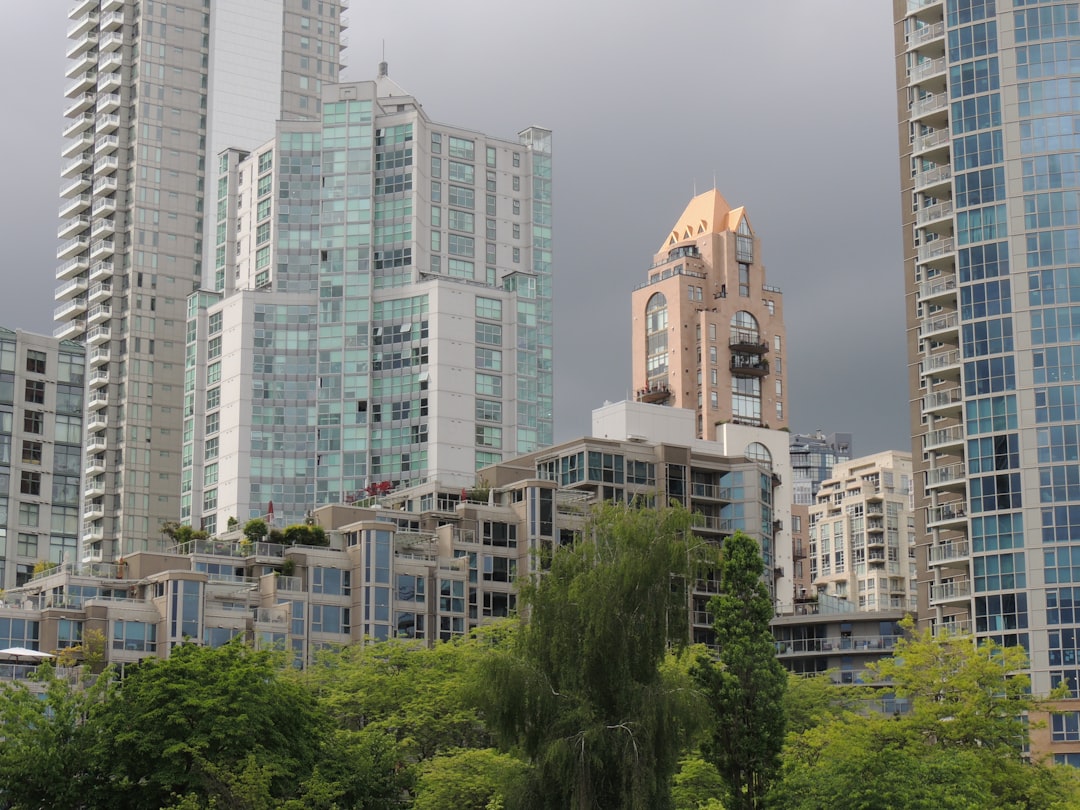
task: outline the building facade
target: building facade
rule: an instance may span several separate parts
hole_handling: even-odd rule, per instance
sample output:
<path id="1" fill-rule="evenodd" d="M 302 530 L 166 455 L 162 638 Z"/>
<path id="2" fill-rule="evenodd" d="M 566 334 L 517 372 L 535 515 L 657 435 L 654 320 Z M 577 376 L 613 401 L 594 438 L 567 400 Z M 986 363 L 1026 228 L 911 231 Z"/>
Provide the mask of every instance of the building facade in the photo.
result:
<path id="1" fill-rule="evenodd" d="M 692 199 L 655 256 L 646 280 L 632 295 L 632 377 L 636 400 L 694 410 L 699 438 L 715 439 L 717 424 L 726 422 L 783 429 L 788 425 L 787 396 L 784 387 L 785 336 L 781 290 L 766 283 L 760 242 L 743 207 L 733 209 L 715 189 Z"/>
<path id="2" fill-rule="evenodd" d="M 835 433 L 826 435 L 818 431 L 812 434 L 791 434 L 790 443 L 790 452 L 794 475 L 794 503 L 809 506 L 814 503 L 817 492 L 823 481 L 830 477 L 836 464 L 850 460 L 854 456 L 852 435 L 847 433 Z"/>
<path id="3" fill-rule="evenodd" d="M 80 484 L 83 468 L 83 426 L 86 347 L 78 343 L 24 332 L 0 329 L 0 533 L 0 590 L 21 586 L 30 579 L 36 566 L 43 561 L 58 564 L 77 560 L 80 522 Z M 85 460 L 88 470 L 99 464 L 96 448 L 90 448 Z"/>
<path id="4" fill-rule="evenodd" d="M 320 122 L 281 122 L 275 139 L 250 152 L 229 149 L 221 155 L 213 290 L 196 292 L 189 299 L 181 519 L 215 533 L 233 516 L 242 521 L 272 512 L 281 524 L 301 522 L 314 506 L 362 499 L 372 486 L 400 488 L 434 478 L 453 491 L 474 485 L 478 468 L 552 443 L 551 140 L 549 132 L 532 126 L 512 141 L 430 121 L 420 104 L 390 79 L 383 63 L 376 81 L 324 86 Z"/>
<path id="5" fill-rule="evenodd" d="M 94 409 L 86 430 L 102 462 L 87 479 L 83 533 L 88 558 L 110 556 L 160 544 L 159 525 L 180 515 L 182 408 L 187 297 L 203 285 L 204 257 L 212 228 L 217 151 L 228 146 L 252 148 L 273 135 L 276 120 L 312 118 L 320 114 L 321 84 L 339 78 L 343 0 L 223 0 L 212 4 L 206 0 L 77 0 L 70 11 L 67 127 L 61 197 L 56 299 L 56 336 L 88 344 Z"/>
<path id="6" fill-rule="evenodd" d="M 1027 649 L 1034 693 L 1045 694 L 1059 683 L 1068 682 L 1073 698 L 1080 696 L 1076 664 L 1080 622 L 1072 610 L 1076 595 L 1071 559 L 1080 558 L 1080 501 L 1074 357 L 1077 335 L 1071 326 L 1080 228 L 1073 213 L 1080 181 L 1076 171 L 1076 88 L 1069 54 L 1080 47 L 1078 3 L 894 0 L 906 298 L 920 571 L 920 619 L 937 628 L 970 627 L 976 636 Z M 1050 717 L 1043 743 L 1062 756 L 1080 754 L 1080 713 L 1072 710 Z"/>

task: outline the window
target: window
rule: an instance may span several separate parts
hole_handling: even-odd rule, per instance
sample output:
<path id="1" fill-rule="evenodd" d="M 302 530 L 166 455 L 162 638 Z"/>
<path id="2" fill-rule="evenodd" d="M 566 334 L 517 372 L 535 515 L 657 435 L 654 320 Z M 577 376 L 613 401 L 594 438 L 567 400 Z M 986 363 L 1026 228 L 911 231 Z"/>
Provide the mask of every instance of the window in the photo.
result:
<path id="1" fill-rule="evenodd" d="M 39 435 L 43 433 L 44 421 L 44 413 L 35 411 L 26 411 L 24 414 L 24 432 Z"/>
<path id="2" fill-rule="evenodd" d="M 750 297 L 750 268 L 749 264 L 743 263 L 739 263 L 739 295 L 742 297 Z"/>
<path id="3" fill-rule="evenodd" d="M 477 446 L 497 449 L 501 449 L 502 435 L 502 429 L 498 427 L 493 427 L 477 425 L 475 429 L 476 442 Z"/>
<path id="4" fill-rule="evenodd" d="M 501 371 L 502 359 L 502 352 L 498 350 L 477 347 L 475 351 L 475 360 L 476 368 L 497 371 Z"/>
<path id="5" fill-rule="evenodd" d="M 204 446 L 204 459 L 207 460 L 218 458 L 219 439 L 215 437 L 206 440 Z"/>
<path id="6" fill-rule="evenodd" d="M 477 343 L 495 346 L 501 346 L 502 342 L 502 328 L 500 325 L 481 322 L 477 322 L 475 334 Z"/>
<path id="7" fill-rule="evenodd" d="M 217 432 L 219 430 L 220 412 L 214 412 L 206 416 L 206 433 L 209 434 Z"/>
<path id="8" fill-rule="evenodd" d="M 42 380 L 26 380 L 25 389 L 25 401 L 29 403 L 38 404 L 44 404 L 45 400 L 45 382 Z"/>
<path id="9" fill-rule="evenodd" d="M 208 411 L 219 407 L 220 403 L 220 387 L 215 387 L 208 390 L 206 396 L 206 408 Z"/>
<path id="10" fill-rule="evenodd" d="M 448 177 L 451 181 L 472 184 L 474 183 L 474 166 L 453 161 L 448 161 Z"/>
<path id="11" fill-rule="evenodd" d="M 474 158 L 474 141 L 465 139 L 450 136 L 449 141 L 449 156 L 472 161 Z"/>
<path id="12" fill-rule="evenodd" d="M 46 374 L 46 366 L 47 356 L 45 352 L 33 350 L 28 350 L 26 357 L 26 371 L 31 373 L 42 374 Z"/>
<path id="13" fill-rule="evenodd" d="M 473 189 L 465 187 L 450 185 L 448 191 L 448 200 L 449 204 L 456 207 L 473 209 L 475 196 Z"/>
<path id="14" fill-rule="evenodd" d="M 501 320 L 502 316 L 502 302 L 498 299 L 491 299 L 483 297 L 476 297 L 475 313 L 476 317 L 492 320 Z"/>
<path id="15" fill-rule="evenodd" d="M 502 403 L 498 402 L 479 399 L 476 400 L 475 416 L 476 420 L 486 422 L 501 423 L 502 413 Z"/>
<path id="16" fill-rule="evenodd" d="M 19 525 L 23 527 L 34 528 L 39 526 L 40 508 L 38 504 L 20 502 L 19 505 L 18 515 Z"/>
<path id="17" fill-rule="evenodd" d="M 26 471 L 22 471 L 20 481 L 20 493 L 25 495 L 40 496 L 41 486 L 41 474 L 37 472 Z"/>
<path id="18" fill-rule="evenodd" d="M 42 442 L 24 440 L 22 446 L 22 460 L 24 463 L 40 465 L 42 462 Z"/>

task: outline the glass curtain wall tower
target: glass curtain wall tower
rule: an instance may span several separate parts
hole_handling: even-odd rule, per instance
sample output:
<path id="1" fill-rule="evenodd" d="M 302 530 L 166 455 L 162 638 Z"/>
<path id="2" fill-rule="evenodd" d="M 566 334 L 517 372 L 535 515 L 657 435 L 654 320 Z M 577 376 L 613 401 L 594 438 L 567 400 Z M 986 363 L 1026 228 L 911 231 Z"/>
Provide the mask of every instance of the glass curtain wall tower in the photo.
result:
<path id="1" fill-rule="evenodd" d="M 1080 586 L 1080 419 L 1077 411 L 1080 307 L 1080 91 L 1075 78 L 1080 57 L 1080 3 L 1019 0 L 894 0 L 908 332 L 920 573 L 919 618 L 942 630 L 957 626 L 1029 651 L 1033 689 L 1039 695 L 1066 681 L 1075 699 L 1079 687 L 1080 613 L 1073 612 Z M 1072 711 L 1053 716 L 1033 740 L 1067 761 L 1080 757 L 1080 714 Z"/>
<path id="2" fill-rule="evenodd" d="M 226 146 L 251 148 L 273 136 L 275 121 L 319 116 L 321 83 L 339 78 L 343 0 L 169 0 L 78 0 L 70 10 L 68 86 L 57 273 L 56 337 L 85 341 L 89 350 L 87 439 L 101 463 L 87 476 L 83 494 L 83 556 L 98 559 L 158 545 L 160 524 L 180 516 L 182 409 L 177 405 L 183 386 L 187 297 L 202 284 L 205 242 L 206 192 L 215 189 L 217 152 Z"/>

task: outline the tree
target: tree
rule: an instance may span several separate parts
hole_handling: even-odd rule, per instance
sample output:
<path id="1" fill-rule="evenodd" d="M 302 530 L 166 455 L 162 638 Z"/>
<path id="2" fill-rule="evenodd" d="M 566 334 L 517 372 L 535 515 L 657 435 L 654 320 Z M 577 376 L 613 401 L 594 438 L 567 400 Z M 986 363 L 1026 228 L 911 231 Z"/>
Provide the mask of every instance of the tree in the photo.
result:
<path id="1" fill-rule="evenodd" d="M 268 528 L 267 522 L 260 518 L 255 518 L 246 522 L 242 530 L 243 533 L 248 540 L 253 543 L 262 541 L 267 536 Z"/>
<path id="2" fill-rule="evenodd" d="M 714 765 L 699 757 L 688 757 L 680 762 L 679 770 L 674 776 L 672 790 L 673 810 L 723 810 L 719 797 L 723 795 L 726 789 L 722 778 Z"/>
<path id="3" fill-rule="evenodd" d="M 706 757 L 717 767 L 728 789 L 728 807 L 752 810 L 763 806 L 769 783 L 779 767 L 779 755 L 783 745 L 785 721 L 783 700 L 788 676 L 776 657 L 775 646 L 769 627 L 774 605 L 762 580 L 764 565 L 756 540 L 740 531 L 724 541 L 720 575 L 720 593 L 710 601 L 719 652 L 716 662 L 703 655 L 695 672 L 715 715 L 714 731 L 703 747 Z"/>
<path id="4" fill-rule="evenodd" d="M 449 751 L 425 762 L 421 767 L 412 810 L 443 810 L 448 807 L 457 810 L 485 810 L 493 806 L 514 808 L 521 806 L 527 783 L 529 766 L 516 757 L 490 749 L 460 749 Z"/>
<path id="5" fill-rule="evenodd" d="M 691 515 L 681 508 L 651 510 L 607 503 L 596 510 L 582 541 L 553 552 L 549 572 L 520 586 L 527 614 L 513 642 L 491 649 L 482 699 L 485 716 L 505 747 L 519 749 L 534 766 L 533 776 L 540 788 L 524 807 L 569 808 L 620 807 L 629 810 L 670 808 L 670 781 L 686 738 L 700 713 L 693 691 L 661 672 L 670 645 L 680 649 L 688 640 L 688 581 L 692 573 L 692 549 L 706 548 L 700 543 L 692 546 Z"/>
<path id="6" fill-rule="evenodd" d="M 283 539 L 284 544 L 290 545 L 327 546 L 329 541 L 322 527 L 305 524 L 295 524 L 284 528 Z"/>

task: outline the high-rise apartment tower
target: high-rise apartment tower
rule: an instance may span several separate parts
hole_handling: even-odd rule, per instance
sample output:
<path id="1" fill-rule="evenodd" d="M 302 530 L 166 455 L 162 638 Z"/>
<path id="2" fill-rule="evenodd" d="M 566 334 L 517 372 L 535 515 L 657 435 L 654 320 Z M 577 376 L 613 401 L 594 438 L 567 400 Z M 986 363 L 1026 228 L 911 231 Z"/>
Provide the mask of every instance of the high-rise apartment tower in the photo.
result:
<path id="1" fill-rule="evenodd" d="M 1080 390 L 1078 386 L 1080 273 L 1080 128 L 1075 56 L 1080 50 L 1080 3 L 989 0 L 894 0 L 895 33 L 910 389 L 920 570 L 919 619 L 936 627 L 969 626 L 977 636 L 1028 649 L 1033 692 L 1043 695 L 1063 681 L 1076 697 L 1080 688 L 1080 613 L 1074 612 L 1080 592 Z M 1053 714 L 1036 744 L 1046 744 L 1065 761 L 1080 761 L 1080 712 Z"/>
<path id="2" fill-rule="evenodd" d="M 760 244 L 744 208 L 732 208 L 715 189 L 694 197 L 669 233 L 654 260 L 647 279 L 632 295 L 632 376 L 636 400 L 695 410 L 698 437 L 713 440 L 719 423 L 728 422 L 779 429 L 788 426 L 783 366 L 785 346 L 781 290 L 766 284 Z"/>
<path id="3" fill-rule="evenodd" d="M 273 136 L 277 120 L 319 117 L 322 83 L 339 80 L 343 0 L 169 0 L 78 0 L 70 11 L 67 125 L 61 198 L 56 299 L 56 337 L 84 340 L 88 347 L 88 440 L 102 461 L 86 479 L 83 496 L 85 555 L 91 558 L 128 552 L 160 540 L 159 525 L 180 516 L 182 408 L 187 297 L 202 284 L 213 220 L 218 152 L 226 147 L 253 148 Z"/>

